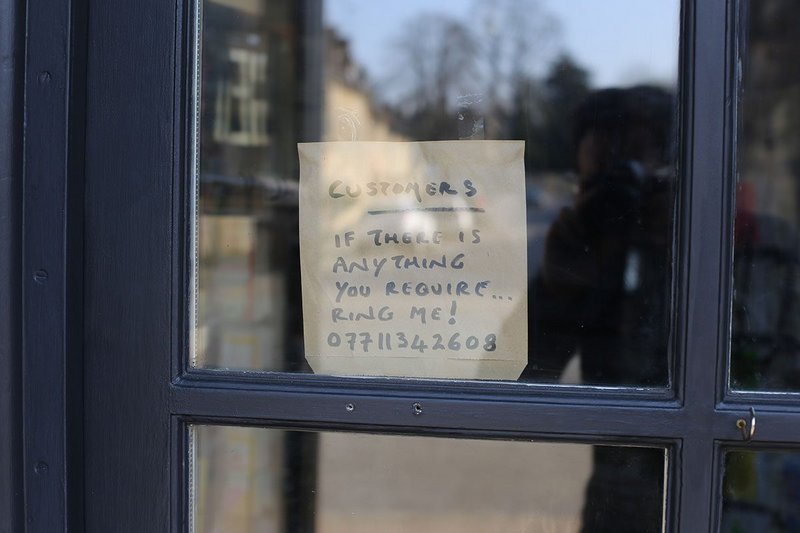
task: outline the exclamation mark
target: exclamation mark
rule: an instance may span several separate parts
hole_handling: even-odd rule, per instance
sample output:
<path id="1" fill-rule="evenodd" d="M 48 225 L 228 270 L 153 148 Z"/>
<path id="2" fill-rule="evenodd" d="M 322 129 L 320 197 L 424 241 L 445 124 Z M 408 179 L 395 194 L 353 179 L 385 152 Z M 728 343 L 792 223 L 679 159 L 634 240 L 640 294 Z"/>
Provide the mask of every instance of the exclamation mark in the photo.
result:
<path id="1" fill-rule="evenodd" d="M 455 316 L 457 308 L 457 305 L 455 300 L 453 300 L 452 303 L 450 312 L 451 316 L 450 320 L 449 318 L 449 324 L 453 326 L 456 322 Z"/>

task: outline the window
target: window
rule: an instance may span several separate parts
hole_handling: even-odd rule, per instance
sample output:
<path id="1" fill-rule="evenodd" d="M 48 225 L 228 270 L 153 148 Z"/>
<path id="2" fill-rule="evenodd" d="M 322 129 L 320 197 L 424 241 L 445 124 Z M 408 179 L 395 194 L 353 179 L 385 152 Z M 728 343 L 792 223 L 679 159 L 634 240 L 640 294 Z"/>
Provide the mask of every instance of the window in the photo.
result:
<path id="1" fill-rule="evenodd" d="M 648 531 L 792 531 L 797 522 L 797 453 L 800 431 L 794 340 L 795 146 L 794 5 L 789 2 L 590 2 L 566 6 L 556 2 L 447 3 L 447 8 L 410 3 L 214 0 L 136 5 L 111 0 L 46 17 L 30 9 L 26 71 L 38 75 L 26 83 L 24 249 L 24 486 L 29 527 L 47 532 L 71 525 L 91 531 L 209 531 L 250 527 L 283 531 L 374 529 L 377 522 L 434 531 L 452 528 Z M 373 211 L 435 207 L 412 221 L 402 212 L 365 216 L 363 202 L 349 212 L 367 267 L 384 258 L 395 273 L 352 297 L 366 307 L 336 304 L 337 269 L 322 283 L 334 295 L 310 306 L 304 284 L 317 279 L 336 242 L 305 249 L 299 226 L 310 221 L 307 174 L 301 172 L 297 143 L 318 143 L 310 151 L 346 161 L 403 161 L 380 150 L 443 154 L 459 150 L 482 160 L 517 141 L 526 143 L 509 168 L 522 169 L 513 195 L 492 184 L 482 205 L 467 185 L 432 188 L 438 205 L 417 200 L 414 186 L 397 191 L 402 201 Z M 438 333 L 445 361 L 470 372 L 420 371 L 428 362 L 398 370 L 347 345 L 346 333 L 378 332 L 344 318 L 369 315 L 368 304 L 395 297 L 386 284 L 447 283 L 449 274 L 374 251 L 429 258 L 434 232 L 453 235 L 501 225 L 519 211 L 525 221 L 507 225 L 507 242 L 486 230 L 484 247 L 460 253 L 469 294 L 435 301 L 444 323 L 427 322 L 416 330 L 429 362 Z M 318 357 L 361 357 L 358 367 L 317 369 L 306 357 L 310 339 L 321 342 Z M 506 339 L 514 339 L 502 374 L 479 366 Z M 510 300 L 478 300 L 475 293 L 494 286 L 515 288 Z M 480 330 L 482 323 L 518 317 L 509 330 Z M 359 234 L 361 219 L 380 220 L 380 234 Z M 42 35 L 70 35 L 69 55 Z M 331 237 L 338 226 L 324 218 L 310 230 Z M 507 246 L 522 259 L 504 263 L 494 250 Z M 352 183 L 342 179 L 344 198 L 357 196 Z M 489 267 L 468 255 L 485 249 Z M 381 334 L 410 333 L 393 325 Z M 324 322 L 319 339 L 307 334 Z"/>

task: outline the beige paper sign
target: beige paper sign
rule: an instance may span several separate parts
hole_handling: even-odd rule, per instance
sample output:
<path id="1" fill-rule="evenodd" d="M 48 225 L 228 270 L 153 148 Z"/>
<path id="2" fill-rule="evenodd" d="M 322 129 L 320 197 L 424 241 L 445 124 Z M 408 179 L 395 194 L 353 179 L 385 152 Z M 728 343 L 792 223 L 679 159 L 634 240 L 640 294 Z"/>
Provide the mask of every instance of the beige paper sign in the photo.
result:
<path id="1" fill-rule="evenodd" d="M 339 142 L 299 144 L 300 170 L 300 243 L 306 358 L 314 371 L 323 374 L 475 379 L 517 379 L 527 361 L 527 270 L 524 162 L 524 141 L 445 141 L 441 142 Z"/>

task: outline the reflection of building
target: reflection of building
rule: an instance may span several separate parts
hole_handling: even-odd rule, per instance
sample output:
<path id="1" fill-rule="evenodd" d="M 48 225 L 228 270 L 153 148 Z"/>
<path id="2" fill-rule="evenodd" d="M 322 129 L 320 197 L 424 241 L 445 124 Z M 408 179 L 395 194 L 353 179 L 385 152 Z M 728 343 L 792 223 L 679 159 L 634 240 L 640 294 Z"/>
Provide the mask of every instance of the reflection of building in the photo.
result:
<path id="1" fill-rule="evenodd" d="M 204 367 L 280 371 L 307 371 L 301 349 L 299 258 L 297 227 L 297 140 L 403 139 L 390 131 L 387 118 L 372 101 L 363 72 L 351 59 L 347 43 L 328 29 L 322 38 L 314 38 L 320 24 L 308 2 L 284 2 L 272 0 L 216 0 L 203 2 L 203 19 L 200 172 L 198 267 L 197 365 Z M 232 525 L 268 531 L 312 531 L 315 500 L 293 494 L 313 494 L 315 489 L 317 436 L 303 433 L 271 434 L 212 433 L 198 452 L 196 474 L 214 482 L 196 495 L 198 507 L 206 509 L 195 525 L 198 531 L 220 530 Z M 323 57 L 324 67 L 315 66 L 301 67 Z M 282 475 L 292 477 L 285 484 Z"/>
<path id="2" fill-rule="evenodd" d="M 265 52 L 249 50 L 242 48 L 230 48 L 229 53 L 231 78 L 218 80 L 214 105 L 214 119 L 213 140 L 219 143 L 243 146 L 267 146 L 269 137 L 266 132 L 268 104 L 261 88 L 266 82 L 266 75 L 268 56 Z"/>
<path id="3" fill-rule="evenodd" d="M 311 132 L 322 130 L 321 140 L 402 140 L 390 127 L 388 114 L 372 98 L 364 71 L 352 60 L 347 41 L 328 28 L 321 39 L 301 38 L 305 28 L 298 27 L 298 20 L 317 26 L 297 14 L 302 9 L 280 1 L 222 0 L 205 2 L 202 62 L 199 252 L 198 362 L 202 366 L 302 371 L 305 363 L 296 348 L 300 325 L 291 318 L 299 316 L 299 295 L 289 293 L 297 284 L 288 279 L 297 261 L 297 153 L 294 141 L 302 129 L 306 140 L 320 140 Z M 298 87 L 317 78 L 318 74 L 302 74 L 297 68 L 316 54 L 323 59 L 320 91 L 306 90 L 305 95 L 321 94 L 321 106 L 298 97 Z M 297 354 L 296 358 L 283 361 L 274 354 Z M 321 46 L 317 51 L 302 47 Z"/>
<path id="4" fill-rule="evenodd" d="M 328 27 L 325 32 L 325 69 L 324 90 L 323 141 L 348 141 L 352 140 L 391 141 L 407 140 L 405 137 L 392 130 L 387 110 L 381 108 L 372 97 L 364 70 L 353 61 L 347 41 L 338 35 L 334 29 Z"/>
<path id="5" fill-rule="evenodd" d="M 800 55 L 800 47 L 794 25 L 786 23 L 800 18 L 800 3 L 781 1 L 750 2 L 750 30 L 744 51 L 746 73 L 741 99 L 738 164 L 735 283 L 733 315 L 734 323 L 732 339 L 733 379 L 736 388 L 783 390 L 800 387 L 800 262 L 798 257 L 800 196 L 800 70 L 790 67 Z"/>
<path id="6" fill-rule="evenodd" d="M 301 135 L 314 141 L 315 121 L 301 122 L 302 107 L 316 108 L 313 88 L 301 92 L 300 57 L 312 57 L 305 49 L 303 21 L 314 24 L 313 16 L 304 19 L 300 12 L 313 11 L 307 2 L 287 2 L 272 0 L 210 0 L 203 3 L 202 69 L 199 171 L 197 277 L 197 365 L 202 367 L 299 371 L 304 363 L 297 339 L 301 338 L 300 309 L 297 227 L 297 162 L 296 141 Z M 315 501 L 295 498 L 291 492 L 313 482 L 316 469 L 316 440 L 290 435 L 223 433 L 198 442 L 196 474 L 213 482 L 196 494 L 196 506 L 210 511 L 197 514 L 196 531 L 217 531 L 248 526 L 261 531 L 309 531 Z M 281 471 L 291 471 L 292 484 L 283 483 Z"/>
<path id="7" fill-rule="evenodd" d="M 800 56 L 800 44 L 797 39 L 795 24 L 786 23 L 800 19 L 800 4 L 793 2 L 760 1 L 750 3 L 750 31 L 746 46 L 747 76 L 744 81 L 742 104 L 744 111 L 741 122 L 741 137 L 744 149 L 739 157 L 739 176 L 754 187 L 759 211 L 795 223 L 800 204 L 800 102 L 797 97 L 800 86 L 800 69 L 786 67 Z"/>
<path id="8" fill-rule="evenodd" d="M 272 0 L 222 0 L 203 3 L 202 70 L 200 152 L 198 338 L 198 365 L 227 368 L 259 367 L 268 370 L 290 370 L 292 363 L 282 359 L 293 347 L 292 337 L 298 326 L 288 319 L 296 295 L 288 294 L 287 259 L 296 248 L 296 152 L 294 140 L 300 128 L 297 105 L 297 56 L 302 52 L 297 26 L 299 6 Z"/>
<path id="9" fill-rule="evenodd" d="M 297 5 L 275 0 L 225 0 L 205 2 L 203 8 L 204 25 L 202 39 L 202 86 L 201 117 L 202 173 L 232 177 L 279 176 L 285 179 L 295 176 L 294 140 L 300 127 L 297 117 L 298 96 L 297 55 L 303 52 L 296 36 Z"/>

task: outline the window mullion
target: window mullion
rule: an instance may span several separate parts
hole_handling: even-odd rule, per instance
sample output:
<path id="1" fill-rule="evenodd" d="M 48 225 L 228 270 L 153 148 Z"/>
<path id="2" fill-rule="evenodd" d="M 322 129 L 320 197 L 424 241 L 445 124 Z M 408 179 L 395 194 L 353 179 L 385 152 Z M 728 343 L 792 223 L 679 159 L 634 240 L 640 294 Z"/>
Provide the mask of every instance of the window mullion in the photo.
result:
<path id="1" fill-rule="evenodd" d="M 678 531 L 709 531 L 712 526 L 715 481 L 714 434 L 709 429 L 715 423 L 715 405 L 721 398 L 727 314 L 725 305 L 727 288 L 725 217 L 727 201 L 730 193 L 726 148 L 730 103 L 726 99 L 728 92 L 730 7 L 725 0 L 701 1 L 687 5 L 684 58 L 686 117 L 685 139 L 687 170 L 687 189 L 684 194 L 683 267 L 681 294 L 684 299 L 681 311 L 684 353 L 680 359 L 683 365 L 682 395 L 688 420 L 680 460 L 681 473 Z"/>

